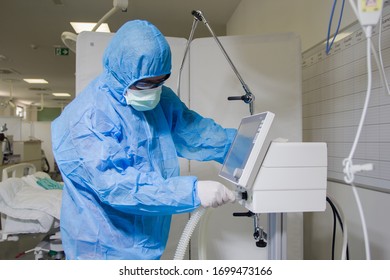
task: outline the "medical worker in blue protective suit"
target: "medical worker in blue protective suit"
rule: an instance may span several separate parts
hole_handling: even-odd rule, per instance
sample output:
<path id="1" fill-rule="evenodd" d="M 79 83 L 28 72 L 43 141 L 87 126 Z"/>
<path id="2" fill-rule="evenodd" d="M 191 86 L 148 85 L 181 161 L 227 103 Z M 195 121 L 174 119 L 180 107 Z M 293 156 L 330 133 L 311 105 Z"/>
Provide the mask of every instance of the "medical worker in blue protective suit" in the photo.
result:
<path id="1" fill-rule="evenodd" d="M 61 211 L 61 230 L 63 245 L 67 259 L 159 259 L 165 248 L 169 232 L 172 214 L 192 211 L 201 205 L 205 207 L 216 207 L 235 200 L 234 194 L 220 183 L 213 181 L 199 181 L 193 176 L 179 176 L 178 156 L 193 160 L 205 161 L 212 160 L 222 163 L 235 134 L 236 129 L 224 129 L 211 119 L 205 118 L 187 108 L 169 87 L 162 86 L 171 73 L 171 52 L 166 40 L 156 27 L 145 21 L 136 20 L 125 23 L 115 34 L 104 53 L 102 74 L 89 84 L 65 109 L 52 125 L 52 139 L 54 155 L 65 183 Z"/>

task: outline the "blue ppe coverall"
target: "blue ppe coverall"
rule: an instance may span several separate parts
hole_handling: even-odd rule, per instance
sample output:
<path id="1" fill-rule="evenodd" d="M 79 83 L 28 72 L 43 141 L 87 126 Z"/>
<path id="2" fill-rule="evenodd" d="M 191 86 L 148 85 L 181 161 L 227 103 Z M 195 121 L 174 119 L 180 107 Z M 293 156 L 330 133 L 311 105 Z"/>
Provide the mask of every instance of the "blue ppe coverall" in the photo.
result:
<path id="1" fill-rule="evenodd" d="M 153 110 L 140 112 L 127 104 L 124 96 L 128 88 L 138 80 L 171 73 L 171 50 L 165 38 L 156 27 L 146 21 L 134 20 L 124 24 L 112 38 L 103 55 L 103 71 L 69 104 L 52 124 L 52 141 L 54 156 L 63 178 L 64 184 L 60 224 L 64 250 L 67 259 L 159 259 L 163 253 L 167 242 L 172 215 L 192 211 L 201 205 L 197 193 L 197 178 L 193 176 L 180 176 L 178 157 L 201 161 L 213 160 L 222 163 L 234 137 L 236 129 L 223 128 L 210 118 L 205 118 L 185 106 L 170 88 L 163 86 L 160 102 Z"/>

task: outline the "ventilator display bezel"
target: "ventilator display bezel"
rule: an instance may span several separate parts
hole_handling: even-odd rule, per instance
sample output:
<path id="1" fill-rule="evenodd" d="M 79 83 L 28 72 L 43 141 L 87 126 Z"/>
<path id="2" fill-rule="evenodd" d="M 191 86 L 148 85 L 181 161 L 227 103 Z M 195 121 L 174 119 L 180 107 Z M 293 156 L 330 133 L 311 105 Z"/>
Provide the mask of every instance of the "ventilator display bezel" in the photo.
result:
<path id="1" fill-rule="evenodd" d="M 219 176 L 229 181 L 242 188 L 249 189 L 256 177 L 269 145 L 270 141 L 268 135 L 275 115 L 271 112 L 267 111 L 246 117 L 244 117 L 241 121 L 234 139 L 219 173 Z"/>

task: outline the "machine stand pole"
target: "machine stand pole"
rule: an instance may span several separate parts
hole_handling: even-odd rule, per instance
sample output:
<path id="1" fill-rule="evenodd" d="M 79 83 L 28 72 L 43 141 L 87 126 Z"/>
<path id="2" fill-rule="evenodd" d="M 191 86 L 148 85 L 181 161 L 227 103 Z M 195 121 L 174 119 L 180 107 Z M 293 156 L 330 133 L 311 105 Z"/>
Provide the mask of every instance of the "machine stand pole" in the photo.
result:
<path id="1" fill-rule="evenodd" d="M 287 218 L 286 214 L 282 213 L 269 213 L 268 216 L 268 260 L 283 260 L 287 259 L 287 239 L 286 232 Z"/>

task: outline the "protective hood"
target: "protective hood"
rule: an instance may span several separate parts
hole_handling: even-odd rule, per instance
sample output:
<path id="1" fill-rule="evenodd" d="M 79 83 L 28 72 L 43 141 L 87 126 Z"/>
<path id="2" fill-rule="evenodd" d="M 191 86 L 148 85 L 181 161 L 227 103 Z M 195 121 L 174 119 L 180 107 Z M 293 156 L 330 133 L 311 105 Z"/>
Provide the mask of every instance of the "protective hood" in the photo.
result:
<path id="1" fill-rule="evenodd" d="M 104 70 L 103 77 L 103 81 L 117 100 L 124 104 L 126 103 L 124 96 L 127 88 L 139 80 L 146 78 L 164 75 L 171 73 L 171 52 L 170 47 L 166 39 L 156 27 L 147 21 L 139 20 L 134 20 L 126 23 L 119 29 L 109 44 L 104 53 L 103 60 L 103 66 Z"/>

